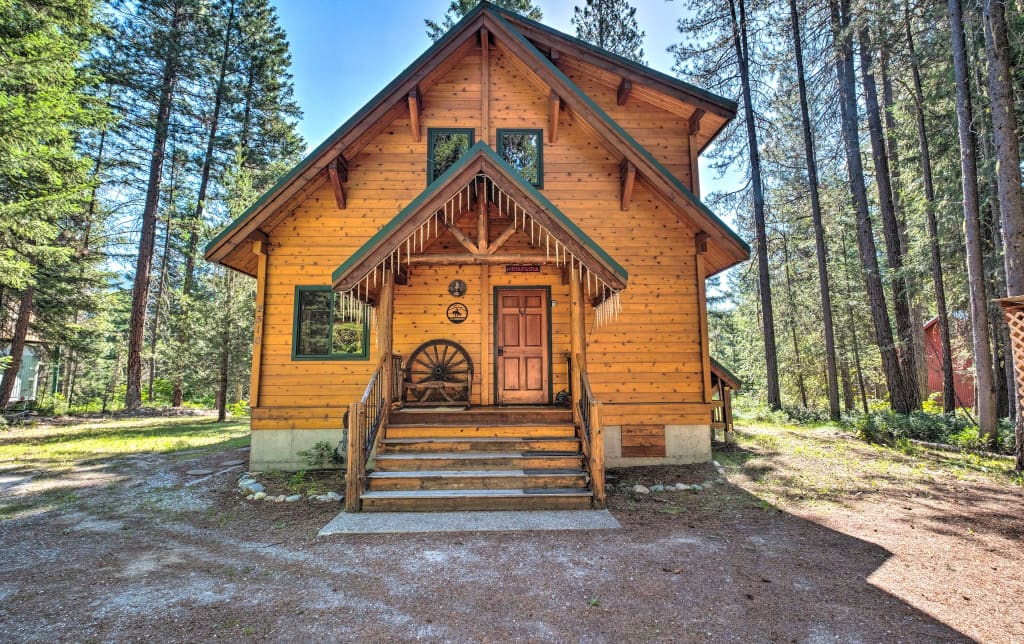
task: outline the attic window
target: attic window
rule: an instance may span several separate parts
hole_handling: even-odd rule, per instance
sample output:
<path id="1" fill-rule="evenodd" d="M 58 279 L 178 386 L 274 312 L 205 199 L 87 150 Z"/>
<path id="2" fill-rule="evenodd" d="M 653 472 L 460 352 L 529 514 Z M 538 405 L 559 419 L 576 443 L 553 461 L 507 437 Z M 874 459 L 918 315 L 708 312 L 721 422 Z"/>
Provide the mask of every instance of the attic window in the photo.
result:
<path id="1" fill-rule="evenodd" d="M 542 141 L 543 132 L 539 129 L 499 129 L 497 133 L 498 153 L 507 163 L 517 170 L 526 181 L 539 188 L 543 186 L 543 164 Z"/>
<path id="2" fill-rule="evenodd" d="M 428 132 L 428 152 L 427 181 L 428 185 L 450 168 L 465 154 L 474 143 L 474 130 L 466 128 L 430 128 Z"/>

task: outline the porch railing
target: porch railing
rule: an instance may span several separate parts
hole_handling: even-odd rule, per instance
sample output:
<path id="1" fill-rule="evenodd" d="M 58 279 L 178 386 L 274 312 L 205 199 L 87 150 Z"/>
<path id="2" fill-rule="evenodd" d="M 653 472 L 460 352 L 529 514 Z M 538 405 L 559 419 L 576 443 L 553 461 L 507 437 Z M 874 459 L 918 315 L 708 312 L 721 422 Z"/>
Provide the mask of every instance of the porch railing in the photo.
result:
<path id="1" fill-rule="evenodd" d="M 577 429 L 577 436 L 580 440 L 585 464 L 590 477 L 595 507 L 605 508 L 606 500 L 604 469 L 604 449 L 602 405 L 594 395 L 587 374 L 585 361 L 579 353 L 570 359 L 570 368 L 572 372 L 574 422 Z"/>
<path id="2" fill-rule="evenodd" d="M 360 497 L 366 486 L 366 475 L 367 463 L 377 447 L 381 434 L 381 429 L 386 425 L 392 403 L 401 401 L 401 374 L 402 356 L 395 354 L 386 354 L 381 357 L 359 402 L 352 403 L 349 407 L 347 417 L 347 429 L 346 486 L 345 503 L 347 511 L 356 512 L 361 509 Z"/>

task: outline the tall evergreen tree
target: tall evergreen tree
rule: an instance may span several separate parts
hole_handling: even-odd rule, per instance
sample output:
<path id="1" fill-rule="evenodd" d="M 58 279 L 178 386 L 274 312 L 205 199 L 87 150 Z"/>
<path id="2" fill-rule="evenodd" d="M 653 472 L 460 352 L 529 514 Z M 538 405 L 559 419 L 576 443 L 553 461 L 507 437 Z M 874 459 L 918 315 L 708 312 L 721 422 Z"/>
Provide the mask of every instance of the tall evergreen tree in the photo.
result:
<path id="1" fill-rule="evenodd" d="M 636 8 L 625 0 L 587 0 L 585 7 L 575 6 L 571 22 L 576 29 L 576 37 L 637 63 L 644 64 L 643 41 L 646 33 L 640 29 L 636 19 Z"/>
<path id="2" fill-rule="evenodd" d="M 438 41 L 455 23 L 474 9 L 481 0 L 452 0 L 440 24 L 433 20 L 425 19 L 426 32 L 432 41 Z M 530 0 L 491 0 L 494 5 L 522 15 L 534 21 L 540 21 L 544 18 L 542 10 Z"/>
<path id="3" fill-rule="evenodd" d="M 7 406 L 21 361 L 31 319 L 36 308 L 36 290 L 48 275 L 67 273 L 78 258 L 70 234 L 81 220 L 88 192 L 88 165 L 74 145 L 79 132 L 102 124 L 103 115 L 86 90 L 94 79 L 82 62 L 83 54 L 97 31 L 92 0 L 28 1 L 0 4 L 0 48 L 5 62 L 0 68 L 0 183 L 0 292 L 13 291 L 20 301 L 9 353 L 11 358 L 0 382 L 0 408 Z"/>

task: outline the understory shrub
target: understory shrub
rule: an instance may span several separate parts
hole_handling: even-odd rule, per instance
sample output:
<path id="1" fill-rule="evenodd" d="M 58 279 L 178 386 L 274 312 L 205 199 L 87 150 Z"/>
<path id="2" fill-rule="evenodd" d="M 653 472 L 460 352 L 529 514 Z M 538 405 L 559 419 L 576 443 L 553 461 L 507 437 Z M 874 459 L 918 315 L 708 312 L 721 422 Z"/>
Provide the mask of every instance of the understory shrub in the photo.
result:
<path id="1" fill-rule="evenodd" d="M 923 411 L 916 411 L 906 415 L 900 414 L 890 411 L 878 411 L 852 418 L 846 424 L 852 427 L 862 439 L 871 442 L 895 445 L 911 440 L 948 444 L 966 451 L 989 451 L 990 447 L 979 436 L 978 427 L 963 415 L 948 415 Z M 1012 426 L 1007 419 L 1002 419 L 998 429 L 998 440 L 994 450 L 1001 453 L 1012 453 L 1014 448 L 1014 439 Z"/>

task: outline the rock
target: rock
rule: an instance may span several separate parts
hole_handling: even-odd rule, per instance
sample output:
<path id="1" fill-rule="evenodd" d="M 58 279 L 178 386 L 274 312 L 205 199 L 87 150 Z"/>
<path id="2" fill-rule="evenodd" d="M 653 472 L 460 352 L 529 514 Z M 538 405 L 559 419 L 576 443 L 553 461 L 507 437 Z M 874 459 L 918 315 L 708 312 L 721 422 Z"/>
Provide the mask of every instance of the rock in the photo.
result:
<path id="1" fill-rule="evenodd" d="M 329 491 L 326 495 L 327 499 L 333 501 L 339 501 L 343 499 L 343 496 L 333 491 Z"/>
<path id="2" fill-rule="evenodd" d="M 302 495 L 300 494 L 295 494 L 293 495 L 288 496 L 283 500 L 286 502 L 294 502 L 298 501 L 302 499 Z"/>
<path id="3" fill-rule="evenodd" d="M 699 492 L 703 490 L 704 488 L 699 484 L 692 484 L 690 487 L 691 491 L 695 492 Z"/>
<path id="4" fill-rule="evenodd" d="M 709 481 L 707 481 L 700 485 L 704 489 L 709 489 L 713 487 L 713 483 Z"/>
<path id="5" fill-rule="evenodd" d="M 726 483 L 726 480 L 723 478 L 716 478 L 714 482 L 717 485 L 722 485 Z"/>
<path id="6" fill-rule="evenodd" d="M 713 460 L 712 463 L 713 467 L 718 468 L 722 468 L 721 464 L 717 461 Z"/>
<path id="7" fill-rule="evenodd" d="M 243 493 L 250 494 L 254 494 L 266 491 L 263 485 L 251 479 L 242 479 L 238 484 Z"/>
<path id="8" fill-rule="evenodd" d="M 226 461 L 221 463 L 221 466 L 228 467 L 236 466 L 241 465 L 245 463 L 245 461 L 240 459 L 232 460 Z"/>
<path id="9" fill-rule="evenodd" d="M 642 485 L 636 483 L 631 489 L 632 492 L 636 494 L 641 494 L 645 495 L 650 493 L 650 489 Z"/>
<path id="10" fill-rule="evenodd" d="M 250 494 L 246 496 L 247 501 L 248 500 L 254 500 L 254 495 L 252 494 Z"/>
<path id="11" fill-rule="evenodd" d="M 186 472 L 187 475 L 192 476 L 203 476 L 211 474 L 215 471 L 211 469 L 194 469 Z"/>
<path id="12" fill-rule="evenodd" d="M 286 496 L 282 494 L 275 497 L 274 496 L 274 501 L 277 502 L 284 502 L 286 498 Z"/>
<path id="13" fill-rule="evenodd" d="M 264 492 L 258 492 L 253 495 L 253 499 L 256 500 L 261 500 L 267 497 L 267 494 Z"/>
<path id="14" fill-rule="evenodd" d="M 650 487 L 650 491 L 653 492 L 664 492 L 665 490 L 665 486 L 660 484 L 657 484 Z"/>
<path id="15" fill-rule="evenodd" d="M 675 484 L 674 489 L 678 491 L 685 491 L 691 489 L 691 486 L 687 484 L 683 483 L 679 483 Z"/>

